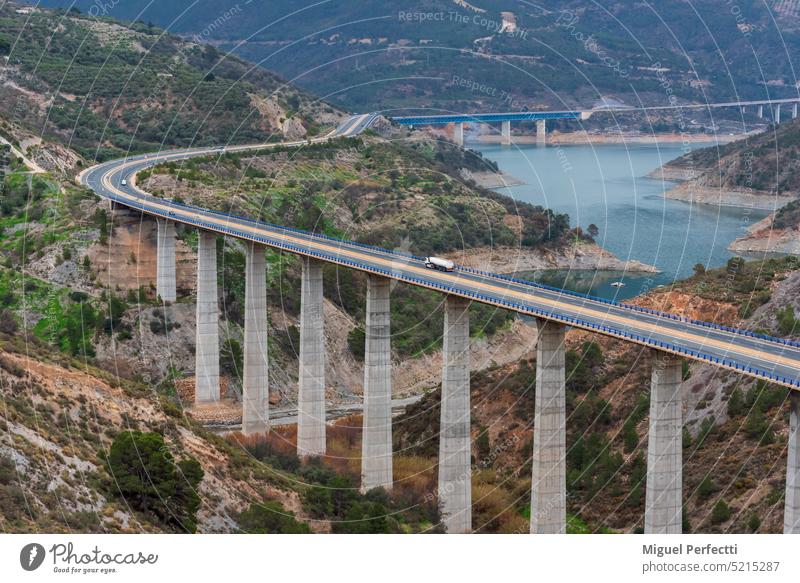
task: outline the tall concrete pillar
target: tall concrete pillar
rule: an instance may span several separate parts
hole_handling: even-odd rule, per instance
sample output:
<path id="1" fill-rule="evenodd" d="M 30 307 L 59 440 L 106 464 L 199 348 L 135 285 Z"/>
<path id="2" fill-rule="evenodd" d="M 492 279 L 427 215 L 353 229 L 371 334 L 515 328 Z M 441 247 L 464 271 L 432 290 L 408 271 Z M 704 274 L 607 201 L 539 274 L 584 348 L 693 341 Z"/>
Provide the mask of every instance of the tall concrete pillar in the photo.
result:
<path id="1" fill-rule="evenodd" d="M 798 114 L 798 104 L 796 101 L 792 106 L 792 119 L 796 119 Z"/>
<path id="2" fill-rule="evenodd" d="M 650 408 L 646 491 L 645 534 L 680 534 L 682 529 L 682 405 L 680 389 L 682 374 L 681 360 L 669 354 L 654 352 L 651 379 Z"/>
<path id="3" fill-rule="evenodd" d="M 779 124 L 781 119 L 781 104 L 776 104 L 773 110 L 773 120 L 775 124 Z"/>
<path id="4" fill-rule="evenodd" d="M 448 533 L 468 533 L 472 530 L 470 403 L 469 338 L 469 300 L 454 296 L 447 296 L 445 308 L 442 385 L 438 484 L 439 496 L 439 505 L 443 523 Z"/>
<path id="5" fill-rule="evenodd" d="M 157 219 L 157 263 L 156 286 L 157 295 L 164 301 L 172 302 L 176 301 L 176 234 L 174 222 L 162 219 Z"/>
<path id="6" fill-rule="evenodd" d="M 757 117 L 759 118 L 763 118 L 763 105 L 758 105 L 757 112 Z"/>
<path id="7" fill-rule="evenodd" d="M 454 131 L 454 140 L 457 145 L 462 146 L 464 145 L 464 122 L 460 122 L 455 124 Z"/>
<path id="8" fill-rule="evenodd" d="M 219 343 L 217 281 L 216 237 L 214 233 L 200 230 L 198 240 L 197 267 L 196 341 L 196 374 L 195 403 L 213 402 L 220 400 L 219 367 Z"/>
<path id="9" fill-rule="evenodd" d="M 790 425 L 788 443 L 788 451 L 784 519 L 784 534 L 800 534 L 800 392 L 792 390 L 790 396 Z"/>
<path id="10" fill-rule="evenodd" d="M 546 120 L 541 119 L 536 121 L 536 141 L 537 145 L 546 145 Z"/>
<path id="11" fill-rule="evenodd" d="M 313 259 L 302 257 L 299 377 L 298 414 L 298 455 L 302 457 L 324 454 L 326 449 L 325 369 L 325 354 L 322 263 Z"/>
<path id="12" fill-rule="evenodd" d="M 566 447 L 565 428 L 566 424 L 565 395 L 565 351 L 564 344 L 565 326 L 539 319 L 538 324 L 535 400 L 534 433 L 532 460 L 532 478 L 530 532 L 537 534 L 566 534 Z"/>
<path id="13" fill-rule="evenodd" d="M 501 144 L 506 145 L 511 145 L 511 121 L 501 121 Z"/>
<path id="14" fill-rule="evenodd" d="M 361 491 L 366 492 L 378 486 L 388 490 L 392 489 L 392 426 L 391 407 L 392 388 L 391 375 L 392 371 L 390 333 L 390 279 L 370 274 L 367 285 L 366 316 L 366 334 L 364 376 L 364 403 L 362 452 Z"/>
<path id="15" fill-rule="evenodd" d="M 264 247 L 251 243 L 246 248 L 244 347 L 242 397 L 243 407 L 242 432 L 246 435 L 267 432 L 269 425 L 268 374 L 268 339 L 266 293 L 266 264 Z"/>

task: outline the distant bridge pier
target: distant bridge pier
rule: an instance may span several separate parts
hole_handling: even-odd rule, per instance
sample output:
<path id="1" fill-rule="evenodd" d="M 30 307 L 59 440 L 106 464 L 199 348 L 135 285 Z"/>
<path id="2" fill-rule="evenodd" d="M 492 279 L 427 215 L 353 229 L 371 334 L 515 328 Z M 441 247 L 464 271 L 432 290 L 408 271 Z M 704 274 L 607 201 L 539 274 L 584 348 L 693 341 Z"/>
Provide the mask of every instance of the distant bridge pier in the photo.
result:
<path id="1" fill-rule="evenodd" d="M 325 371 L 325 356 L 324 331 L 322 262 L 303 256 L 302 263 L 300 334 L 297 450 L 300 457 L 323 455 L 326 449 Z"/>
<path id="2" fill-rule="evenodd" d="M 501 145 L 511 145 L 511 122 L 507 120 L 501 122 Z"/>
<path id="3" fill-rule="evenodd" d="M 784 519 L 784 534 L 800 534 L 800 392 L 792 390 L 790 394 L 790 425 L 788 441 L 788 451 Z"/>
<path id="4" fill-rule="evenodd" d="M 264 247 L 251 242 L 246 249 L 245 288 L 244 350 L 242 396 L 243 407 L 242 432 L 246 435 L 267 432 L 269 425 L 268 374 L 268 347 L 266 269 L 265 251 Z"/>
<path id="5" fill-rule="evenodd" d="M 682 530 L 682 405 L 680 389 L 682 377 L 682 367 L 680 359 L 672 355 L 654 351 L 651 382 L 646 493 L 645 524 L 644 529 L 646 534 L 680 534 Z"/>
<path id="6" fill-rule="evenodd" d="M 540 119 L 536 121 L 536 142 L 538 146 L 542 146 L 546 144 L 546 119 Z"/>
<path id="7" fill-rule="evenodd" d="M 217 402 L 220 398 L 219 365 L 219 341 L 218 318 L 216 234 L 199 229 L 197 260 L 197 292 L 196 315 L 196 332 L 195 403 Z"/>
<path id="8" fill-rule="evenodd" d="M 390 491 L 393 484 L 392 446 L 392 372 L 390 330 L 390 279 L 369 274 L 367 282 L 366 317 L 366 334 L 364 368 L 364 395 L 362 449 L 361 492 L 366 492 L 378 486 Z"/>
<path id="9" fill-rule="evenodd" d="M 530 528 L 531 534 L 566 534 L 566 452 L 565 429 L 566 425 L 565 394 L 565 350 L 564 345 L 565 325 L 538 319 L 534 432 L 532 459 L 532 474 Z"/>
<path id="10" fill-rule="evenodd" d="M 763 105 L 758 105 L 757 112 L 757 117 L 761 119 L 763 119 Z"/>
<path id="11" fill-rule="evenodd" d="M 156 292 L 163 302 L 175 302 L 177 298 L 176 289 L 176 231 L 174 222 L 163 219 L 157 219 L 157 257 Z"/>
<path id="12" fill-rule="evenodd" d="M 780 124 L 781 116 L 781 104 L 777 104 L 773 109 L 773 120 L 776 125 Z"/>
<path id="13" fill-rule="evenodd" d="M 469 300 L 456 296 L 447 296 L 445 308 L 440 435 L 438 487 L 439 505 L 443 523 L 448 533 L 468 533 L 472 531 L 470 404 L 469 337 Z"/>
<path id="14" fill-rule="evenodd" d="M 456 122 L 454 129 L 454 140 L 457 145 L 463 147 L 464 143 L 464 122 Z"/>

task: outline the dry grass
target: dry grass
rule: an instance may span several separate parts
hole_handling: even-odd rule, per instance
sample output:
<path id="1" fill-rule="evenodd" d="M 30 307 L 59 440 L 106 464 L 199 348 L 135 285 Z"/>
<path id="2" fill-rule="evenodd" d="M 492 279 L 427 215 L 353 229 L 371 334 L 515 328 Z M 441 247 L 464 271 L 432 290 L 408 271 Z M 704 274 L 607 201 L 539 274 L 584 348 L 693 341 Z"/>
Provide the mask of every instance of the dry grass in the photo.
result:
<path id="1" fill-rule="evenodd" d="M 493 470 L 481 470 L 473 473 L 472 486 L 473 518 L 473 525 L 477 531 L 484 532 L 509 533 L 519 533 L 528 532 L 528 520 L 519 513 L 517 507 L 520 495 L 519 479 L 506 480 L 504 476 L 500 476 Z M 527 494 L 523 489 L 522 494 Z"/>
<path id="2" fill-rule="evenodd" d="M 351 415 L 338 420 L 327 428 L 327 448 L 326 455 L 321 458 L 322 462 L 338 473 L 348 476 L 356 483 L 360 480 L 361 472 L 361 440 L 363 419 L 361 415 Z"/>
<path id="3" fill-rule="evenodd" d="M 409 501 L 420 503 L 427 501 L 435 501 L 438 477 L 436 459 L 418 456 L 395 456 L 393 461 L 394 495 Z"/>

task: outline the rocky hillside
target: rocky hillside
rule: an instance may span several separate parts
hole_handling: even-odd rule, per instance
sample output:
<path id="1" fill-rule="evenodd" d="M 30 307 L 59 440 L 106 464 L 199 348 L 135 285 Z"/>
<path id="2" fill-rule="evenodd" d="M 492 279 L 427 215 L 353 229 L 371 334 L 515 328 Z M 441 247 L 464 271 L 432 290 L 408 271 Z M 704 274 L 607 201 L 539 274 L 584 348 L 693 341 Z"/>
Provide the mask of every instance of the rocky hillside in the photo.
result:
<path id="1" fill-rule="evenodd" d="M 221 532 L 280 533 L 327 532 L 400 532 L 430 529 L 438 522 L 435 506 L 428 503 L 415 509 L 378 491 L 362 497 L 349 479 L 314 461 L 301 465 L 287 439 L 253 441 L 235 437 L 223 439 L 204 430 L 183 413 L 171 382 L 155 386 L 132 382 L 57 352 L 31 335 L 27 339 L 5 321 L 0 329 L 0 399 L 4 405 L 0 426 L 0 528 L 4 532 L 85 532 L 100 533 Z M 328 434 L 332 448 L 352 433 L 333 429 Z"/>
<path id="2" fill-rule="evenodd" d="M 796 255 L 800 254 L 800 211 L 800 201 L 792 201 L 765 218 L 750 226 L 747 233 L 733 241 L 728 248 L 733 252 L 751 255 L 765 253 L 791 254 Z"/>
<path id="3" fill-rule="evenodd" d="M 683 182 L 665 194 L 670 198 L 717 205 L 775 210 L 797 199 L 800 193 L 800 120 L 790 120 L 765 131 L 728 144 L 697 150 L 671 161 L 652 173 L 654 177 Z"/>
<path id="4" fill-rule="evenodd" d="M 38 136 L 64 143 L 90 160 L 117 157 L 127 152 L 153 151 L 166 146 L 253 142 L 298 138 L 318 133 L 340 121 L 343 113 L 286 83 L 282 78 L 207 45 L 189 42 L 150 25 L 139 22 L 128 25 L 71 12 L 20 9 L 17 4 L 4 3 L 0 8 L 0 116 L 32 131 Z M 24 149 L 37 146 L 26 142 Z"/>

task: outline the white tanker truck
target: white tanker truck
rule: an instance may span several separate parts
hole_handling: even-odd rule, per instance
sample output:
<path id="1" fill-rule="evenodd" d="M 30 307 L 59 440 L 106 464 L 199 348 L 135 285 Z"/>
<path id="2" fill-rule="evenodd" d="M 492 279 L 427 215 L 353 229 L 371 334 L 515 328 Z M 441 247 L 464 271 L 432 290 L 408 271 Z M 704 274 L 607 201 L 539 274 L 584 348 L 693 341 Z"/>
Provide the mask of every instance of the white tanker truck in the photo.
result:
<path id="1" fill-rule="evenodd" d="M 436 269 L 442 271 L 450 272 L 454 271 L 455 264 L 451 261 L 442 258 L 436 257 L 426 257 L 424 261 L 426 267 L 430 269 Z"/>

